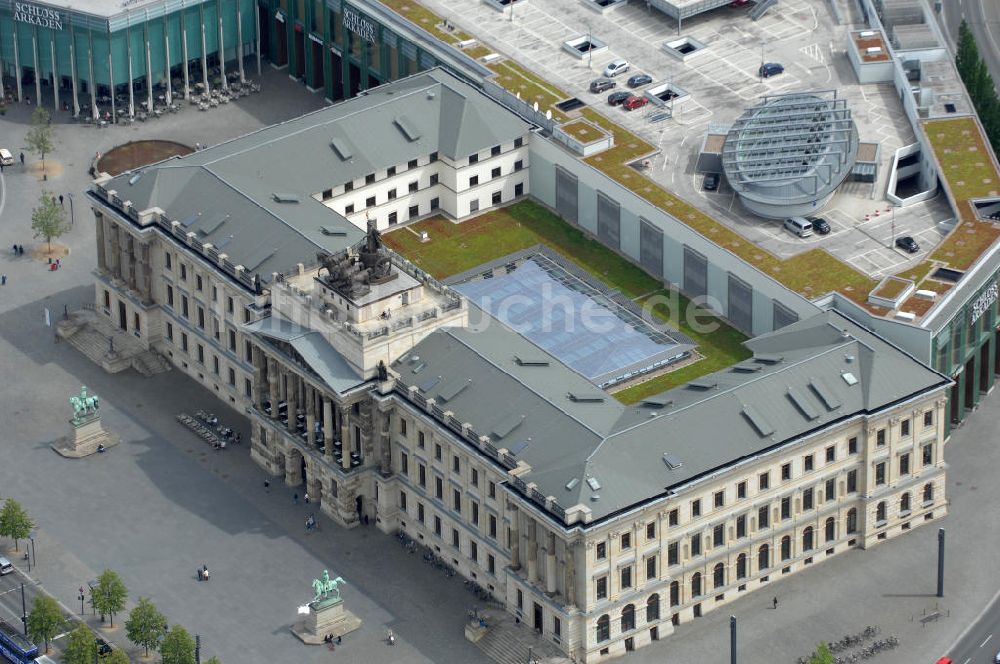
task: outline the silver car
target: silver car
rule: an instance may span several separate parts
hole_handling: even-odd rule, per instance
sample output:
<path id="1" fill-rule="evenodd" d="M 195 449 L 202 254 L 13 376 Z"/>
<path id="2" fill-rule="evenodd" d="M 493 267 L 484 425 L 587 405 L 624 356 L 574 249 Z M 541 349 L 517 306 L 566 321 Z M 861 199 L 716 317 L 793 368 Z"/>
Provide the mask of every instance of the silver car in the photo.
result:
<path id="1" fill-rule="evenodd" d="M 15 568 L 9 560 L 1 556 L 0 557 L 0 576 L 6 575 L 14 572 Z"/>

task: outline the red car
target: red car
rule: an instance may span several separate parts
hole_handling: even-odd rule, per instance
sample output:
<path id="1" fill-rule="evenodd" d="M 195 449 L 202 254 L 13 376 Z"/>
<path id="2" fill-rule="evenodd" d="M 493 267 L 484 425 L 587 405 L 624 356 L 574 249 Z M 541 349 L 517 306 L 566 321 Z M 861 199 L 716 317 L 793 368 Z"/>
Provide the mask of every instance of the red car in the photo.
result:
<path id="1" fill-rule="evenodd" d="M 631 111 L 643 107 L 649 103 L 649 99 L 644 96 L 631 95 L 624 101 L 623 106 L 626 110 Z"/>

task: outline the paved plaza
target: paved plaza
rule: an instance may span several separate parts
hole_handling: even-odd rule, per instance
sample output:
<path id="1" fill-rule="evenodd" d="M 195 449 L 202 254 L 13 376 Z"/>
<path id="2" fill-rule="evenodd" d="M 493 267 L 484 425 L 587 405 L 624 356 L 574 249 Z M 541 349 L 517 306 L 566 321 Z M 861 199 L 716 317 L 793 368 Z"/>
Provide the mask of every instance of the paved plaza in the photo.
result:
<path id="1" fill-rule="evenodd" d="M 223 662 L 322 661 L 459 664 L 489 660 L 462 636 L 465 614 L 474 602 L 458 577 L 447 578 L 370 526 L 343 532 L 322 516 L 318 533 L 306 534 L 304 524 L 311 507 L 292 503 L 294 491 L 273 478 L 269 493 L 263 490 L 264 474 L 250 461 L 246 445 L 217 453 L 175 421 L 176 413 L 208 409 L 250 437 L 242 417 L 176 371 L 146 379 L 131 371 L 109 376 L 45 327 L 45 308 L 55 317 L 93 299 L 94 225 L 82 195 L 92 154 L 133 138 L 166 138 L 191 144 L 215 142 L 320 106 L 322 101 L 275 71 L 264 79 L 265 92 L 223 109 L 202 113 L 188 109 L 177 115 L 127 128 L 87 128 L 58 123 L 55 158 L 65 167 L 62 176 L 45 183 L 55 193 L 76 192 L 75 228 L 59 241 L 73 250 L 58 272 L 3 249 L 14 243 L 31 244 L 29 218 L 42 184 L 17 167 L 4 169 L 0 210 L 0 269 L 9 279 L 0 289 L 0 354 L 4 358 L 0 400 L 6 410 L 0 455 L 0 497 L 17 497 L 37 521 L 35 580 L 71 609 L 76 605 L 77 588 L 109 566 L 121 574 L 133 597 L 150 596 L 171 621 L 202 635 L 205 655 L 218 655 Z M 1000 537 L 990 510 L 1000 503 L 1000 487 L 990 470 L 1000 464 L 1000 434 L 995 426 L 997 394 L 983 400 L 981 411 L 956 431 L 948 447 L 950 515 L 938 524 L 948 528 L 947 598 L 934 599 L 937 526 L 922 528 L 867 551 L 853 551 L 795 575 L 680 628 L 671 639 L 628 655 L 624 661 L 686 664 L 727 660 L 729 613 L 739 617 L 741 662 L 793 662 L 821 639 L 835 639 L 874 623 L 901 638 L 901 649 L 877 656 L 880 663 L 935 661 L 996 592 Z M 325 569 L 346 579 L 346 605 L 365 622 L 334 653 L 301 645 L 289 631 L 298 607 L 310 599 L 309 582 Z M 47 444 L 67 432 L 68 398 L 82 383 L 101 397 L 105 424 L 125 441 L 106 454 L 75 461 L 54 455 Z M 19 106 L 0 119 L 0 144 L 19 153 L 30 109 Z M 212 572 L 212 582 L 197 583 L 194 569 L 205 563 Z M 398 636 L 395 649 L 381 641 L 388 627 Z M 110 638 L 125 645 L 123 630 L 117 626 Z M 0 602 L 1 617 L 14 620 L 4 602 Z M 778 610 L 769 608 L 773 595 L 780 599 Z M 936 611 L 938 620 L 920 620 Z"/>

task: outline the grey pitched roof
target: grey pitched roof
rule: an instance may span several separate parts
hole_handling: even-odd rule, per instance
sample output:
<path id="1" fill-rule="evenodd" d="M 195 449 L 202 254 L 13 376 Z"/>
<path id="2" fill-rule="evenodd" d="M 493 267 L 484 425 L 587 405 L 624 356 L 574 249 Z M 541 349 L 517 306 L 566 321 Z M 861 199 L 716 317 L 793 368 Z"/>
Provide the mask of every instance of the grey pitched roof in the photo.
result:
<path id="1" fill-rule="evenodd" d="M 566 509 L 580 503 L 591 508 L 595 521 L 654 498 L 706 474 L 807 435 L 833 423 L 882 408 L 949 384 L 949 380 L 836 312 L 826 312 L 746 342 L 756 357 L 658 396 L 657 401 L 670 404 L 658 408 L 642 404 L 626 406 L 608 397 L 602 402 L 574 401 L 567 394 L 598 391 L 593 385 L 509 329 L 495 323 L 483 332 L 447 328 L 431 335 L 393 366 L 406 386 L 417 385 L 425 398 L 435 398 L 439 386 L 472 379 L 466 388 L 440 407 L 485 436 L 520 416 L 524 417 L 511 432 L 497 438 L 495 446 L 510 448 L 512 443 L 531 441 L 515 456 L 532 466 L 521 478 Z M 514 357 L 528 352 L 549 362 L 547 366 L 520 366 Z M 666 453 L 681 466 L 670 469 L 663 458 Z"/>
<path id="2" fill-rule="evenodd" d="M 244 330 L 260 339 L 281 341 L 289 344 L 301 360 L 324 382 L 335 392 L 342 394 L 365 382 L 364 378 L 328 343 L 320 332 L 298 325 L 273 313 L 270 317 L 243 326 Z"/>
<path id="3" fill-rule="evenodd" d="M 272 272 L 288 272 L 299 262 L 312 263 L 318 250 L 334 252 L 358 242 L 364 231 L 311 196 L 333 187 L 435 152 L 448 158 L 461 159 L 524 135 L 531 126 L 443 69 L 435 69 L 375 88 L 360 96 L 183 157 L 176 157 L 146 168 L 137 180 L 132 172 L 119 175 L 104 185 L 141 210 L 159 206 L 170 220 L 185 221 L 186 230 L 200 233 L 203 242 L 227 242 L 221 252 L 268 282 Z M 296 198 L 298 202 L 280 202 L 275 196 Z"/>

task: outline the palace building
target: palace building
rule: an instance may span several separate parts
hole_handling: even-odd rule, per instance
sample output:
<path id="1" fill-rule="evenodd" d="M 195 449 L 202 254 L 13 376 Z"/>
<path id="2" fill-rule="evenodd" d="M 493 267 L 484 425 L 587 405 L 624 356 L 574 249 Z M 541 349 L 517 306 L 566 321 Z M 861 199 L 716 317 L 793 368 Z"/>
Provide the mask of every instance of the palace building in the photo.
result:
<path id="1" fill-rule="evenodd" d="M 379 229 L 439 211 L 455 221 L 558 183 L 552 149 L 526 121 L 454 75 L 435 69 L 369 91 L 360 97 L 201 151 L 115 177 L 100 175 L 88 194 L 97 219 L 98 275 L 96 309 L 182 370 L 249 413 L 252 458 L 271 475 L 305 489 L 323 512 L 345 528 L 367 519 L 386 534 L 402 531 L 488 590 L 510 611 L 578 661 L 600 661 L 670 636 L 675 626 L 845 550 L 867 548 L 946 514 L 944 459 L 949 378 L 837 311 L 750 318 L 757 331 L 747 360 L 631 406 L 622 404 L 600 388 L 626 372 L 683 356 L 691 345 L 674 330 L 647 331 L 624 310 L 602 303 L 623 325 L 607 348 L 589 348 L 598 336 L 568 335 L 554 344 L 534 330 L 522 332 L 484 299 L 509 287 L 525 298 L 542 279 L 571 284 L 557 263 L 541 255 L 498 264 L 486 285 L 473 279 L 452 289 L 382 246 Z M 794 312 L 777 291 L 752 305 Z M 586 288 L 573 284 L 574 298 L 599 300 Z M 589 363 L 588 358 L 604 354 L 609 363 Z"/>

